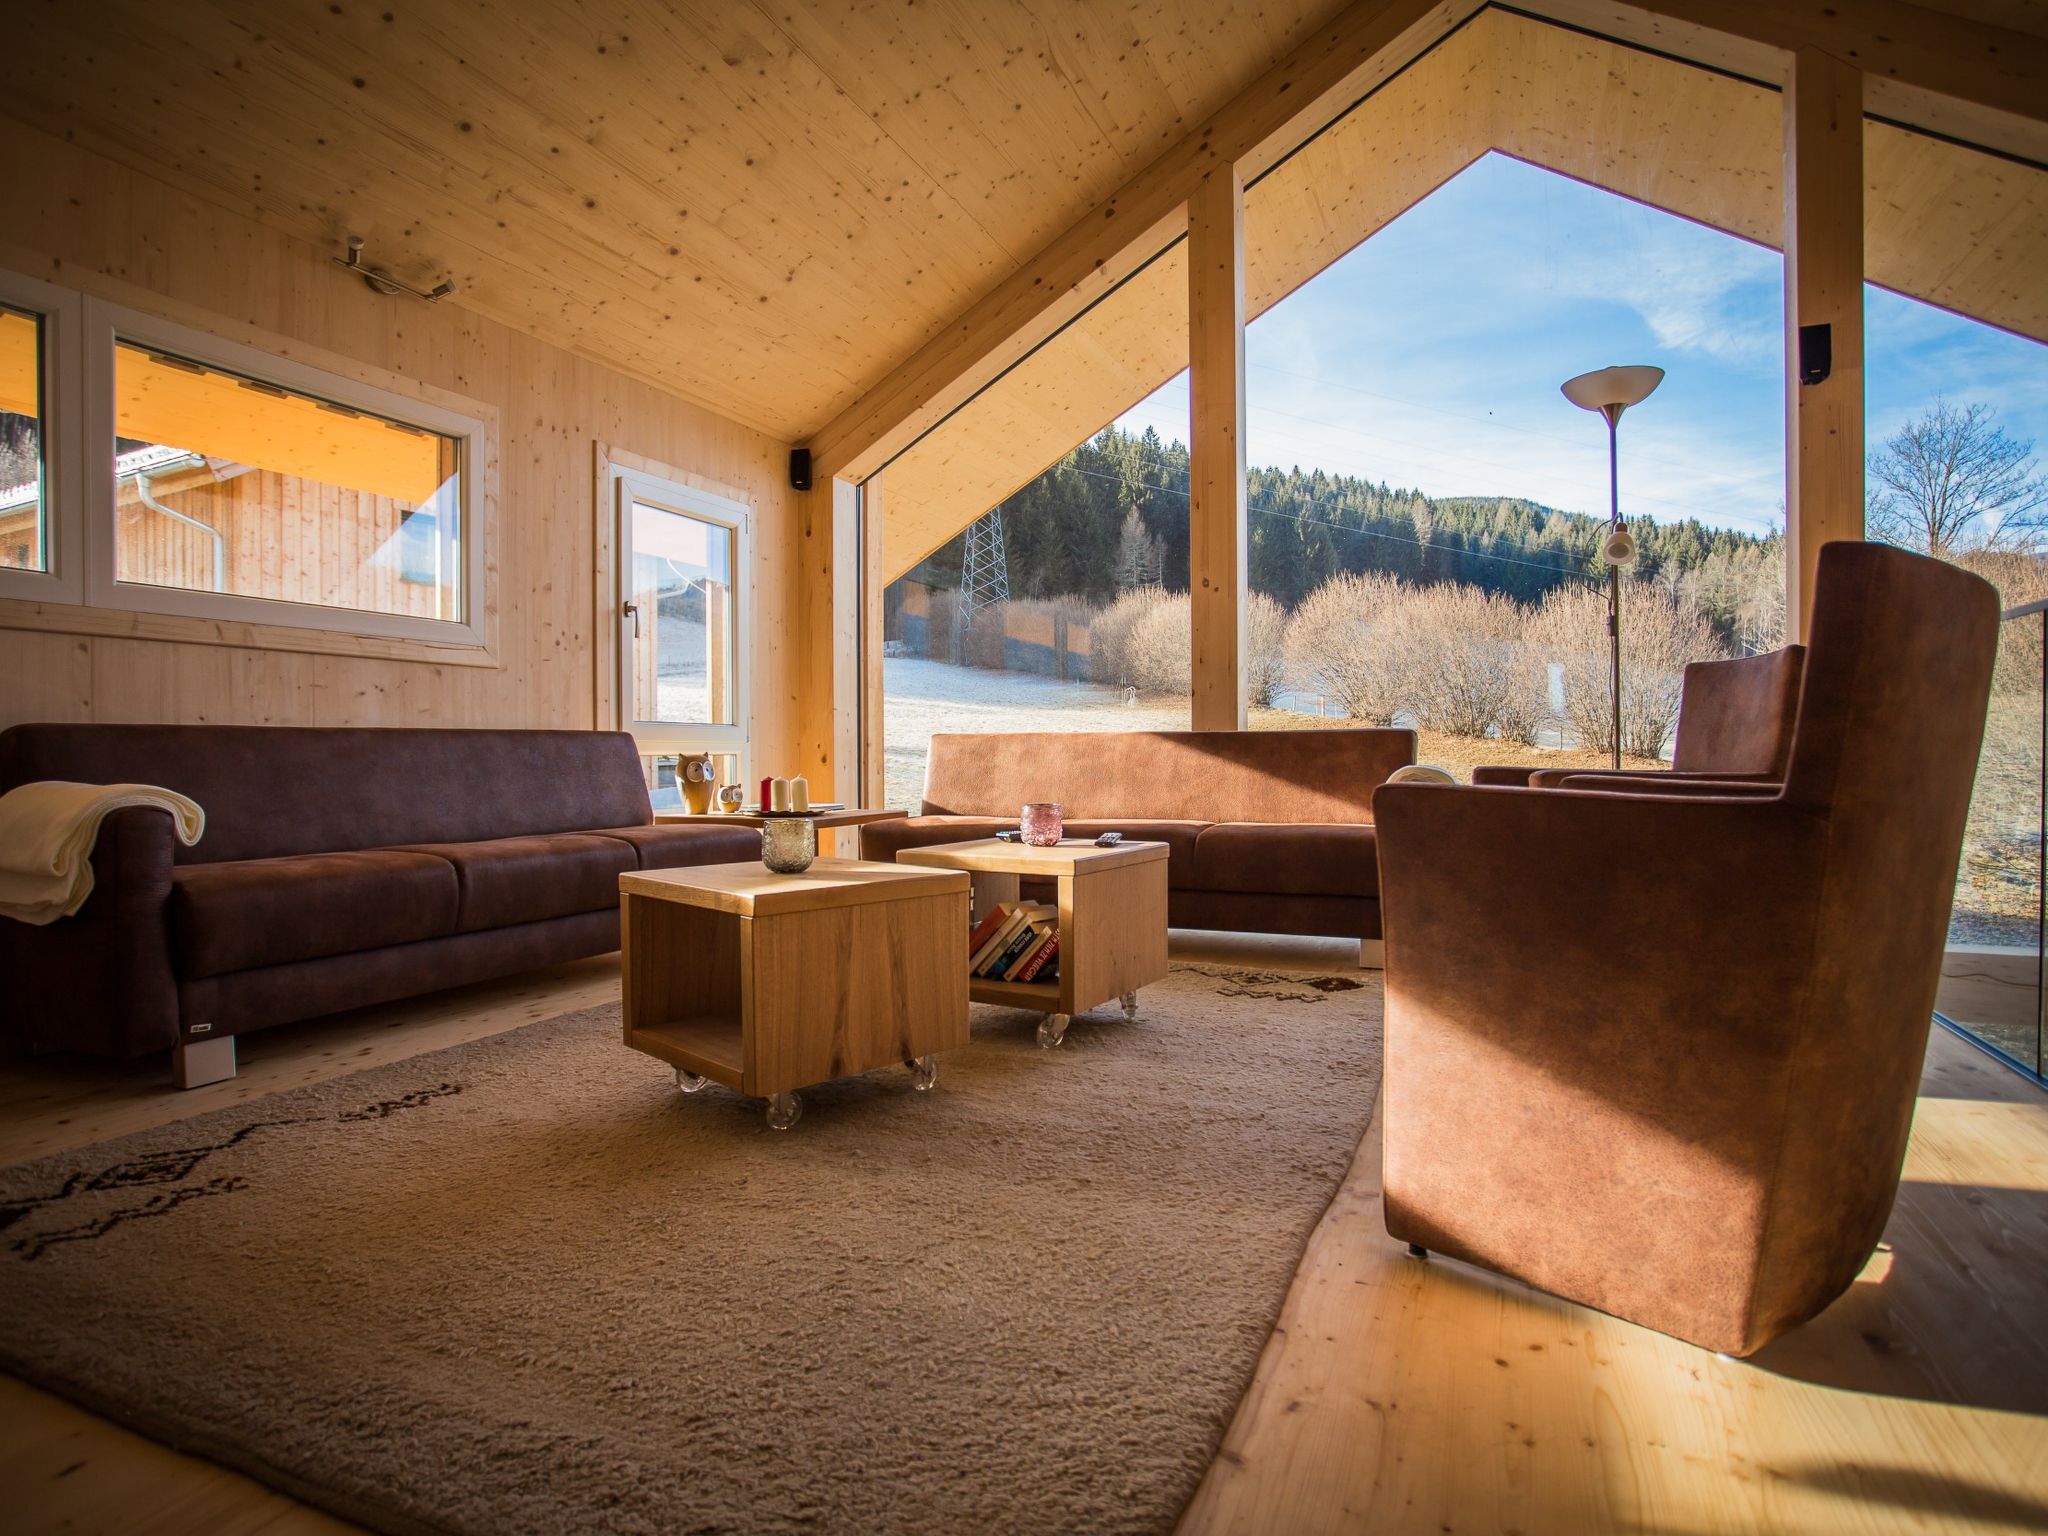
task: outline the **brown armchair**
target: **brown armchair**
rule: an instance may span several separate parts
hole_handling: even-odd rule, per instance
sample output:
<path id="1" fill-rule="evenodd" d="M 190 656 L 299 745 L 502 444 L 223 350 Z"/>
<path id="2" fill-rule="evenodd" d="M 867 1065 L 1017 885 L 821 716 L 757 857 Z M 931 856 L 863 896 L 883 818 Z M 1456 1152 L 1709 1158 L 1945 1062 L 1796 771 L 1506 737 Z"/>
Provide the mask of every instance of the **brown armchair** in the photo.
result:
<path id="1" fill-rule="evenodd" d="M 1851 1283 L 1879 1238 L 1895 1196 L 1930 1021 L 1997 642 L 1998 601 L 1990 585 L 1954 567 L 1877 545 L 1831 543 L 1820 554 L 1810 654 L 1783 786 L 1744 794 L 1388 785 L 1375 794 L 1386 948 L 1385 1219 L 1390 1234 L 1713 1349 L 1743 1356 L 1821 1310 Z"/>
<path id="2" fill-rule="evenodd" d="M 1661 787 L 1674 779 L 1709 779 L 1728 783 L 1779 784 L 1789 760 L 1807 647 L 1793 644 L 1763 655 L 1689 664 L 1684 671 L 1672 768 L 1668 773 L 1633 770 L 1543 769 L 1524 765 L 1475 767 L 1473 784 L 1590 788 L 1592 778 L 1653 778 Z"/>

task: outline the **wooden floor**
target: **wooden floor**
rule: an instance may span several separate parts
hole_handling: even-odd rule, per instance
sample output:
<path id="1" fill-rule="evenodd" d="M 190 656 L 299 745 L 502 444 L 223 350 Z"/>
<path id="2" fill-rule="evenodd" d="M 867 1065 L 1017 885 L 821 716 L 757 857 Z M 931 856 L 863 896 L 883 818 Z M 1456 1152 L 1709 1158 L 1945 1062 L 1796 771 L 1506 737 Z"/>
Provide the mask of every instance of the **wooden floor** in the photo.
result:
<path id="1" fill-rule="evenodd" d="M 2048 1531 L 2048 1098 L 1939 1029 L 1932 1038 L 1903 1189 L 1885 1244 L 1850 1296 L 1754 1361 L 1732 1362 L 1445 1260 L 1412 1261 L 1380 1226 L 1378 1136 L 1371 1134 L 1311 1243 L 1251 1389 L 1181 1526 L 1184 1532 L 1593 1533 Z M 155 1064 L 131 1071 L 65 1058 L 0 1063 L 0 1163 L 96 1141 L 261 1093 L 445 1046 L 615 997 L 617 963 L 604 959 L 254 1038 L 235 1081 L 180 1095 L 165 1088 Z M 238 1475 L 164 1449 L 24 1385 L 0 1376 L 0 1528 L 10 1532 L 332 1532 L 350 1529 Z M 1309 941 L 1194 942 L 1176 935 L 1176 953 L 1341 965 L 1346 950 Z"/>

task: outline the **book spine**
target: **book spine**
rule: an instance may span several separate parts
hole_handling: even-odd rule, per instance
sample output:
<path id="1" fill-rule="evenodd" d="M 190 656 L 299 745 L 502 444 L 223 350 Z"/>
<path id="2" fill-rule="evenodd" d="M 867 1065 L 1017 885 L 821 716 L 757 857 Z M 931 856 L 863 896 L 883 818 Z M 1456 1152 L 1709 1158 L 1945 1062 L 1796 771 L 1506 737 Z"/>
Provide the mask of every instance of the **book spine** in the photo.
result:
<path id="1" fill-rule="evenodd" d="M 1026 955 L 1040 941 L 1040 931 L 1028 923 L 1012 940 L 1009 946 L 991 967 L 988 974 L 993 979 L 1002 979 L 1010 968 Z"/>
<path id="2" fill-rule="evenodd" d="M 1055 957 L 1059 947 L 1058 933 L 1055 929 L 1046 939 L 1025 961 L 1018 969 L 1015 979 L 1021 983 L 1028 983 L 1038 976 Z"/>
<path id="3" fill-rule="evenodd" d="M 995 905 L 970 931 L 968 949 L 970 956 L 976 954 L 1008 918 L 1009 909 L 1001 905 Z"/>

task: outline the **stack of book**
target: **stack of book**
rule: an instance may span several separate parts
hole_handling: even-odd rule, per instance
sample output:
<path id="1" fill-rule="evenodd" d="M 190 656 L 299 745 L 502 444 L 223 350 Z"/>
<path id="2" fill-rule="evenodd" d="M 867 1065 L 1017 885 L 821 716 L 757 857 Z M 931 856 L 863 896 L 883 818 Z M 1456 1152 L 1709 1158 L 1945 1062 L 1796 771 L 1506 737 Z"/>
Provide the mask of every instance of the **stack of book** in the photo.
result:
<path id="1" fill-rule="evenodd" d="M 1047 982 L 1057 977 L 1058 937 L 1057 908 L 1043 903 L 998 904 L 975 925 L 969 935 L 970 973 L 973 977 L 1014 982 Z"/>

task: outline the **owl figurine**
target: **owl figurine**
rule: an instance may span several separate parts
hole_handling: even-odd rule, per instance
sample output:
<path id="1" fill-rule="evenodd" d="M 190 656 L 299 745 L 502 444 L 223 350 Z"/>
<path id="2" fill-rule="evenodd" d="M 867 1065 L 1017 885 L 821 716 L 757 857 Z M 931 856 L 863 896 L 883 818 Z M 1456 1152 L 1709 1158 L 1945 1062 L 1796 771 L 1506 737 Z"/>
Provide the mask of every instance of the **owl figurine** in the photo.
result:
<path id="1" fill-rule="evenodd" d="M 711 808 L 717 780 L 717 774 L 711 754 L 707 752 L 680 758 L 677 764 L 677 776 L 688 811 L 695 815 L 708 814 Z"/>

